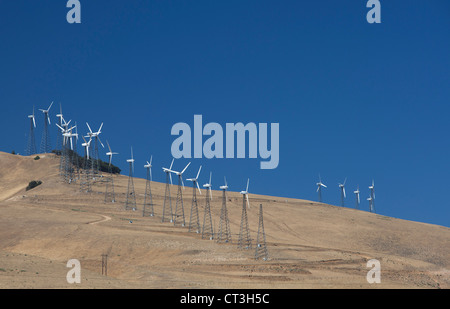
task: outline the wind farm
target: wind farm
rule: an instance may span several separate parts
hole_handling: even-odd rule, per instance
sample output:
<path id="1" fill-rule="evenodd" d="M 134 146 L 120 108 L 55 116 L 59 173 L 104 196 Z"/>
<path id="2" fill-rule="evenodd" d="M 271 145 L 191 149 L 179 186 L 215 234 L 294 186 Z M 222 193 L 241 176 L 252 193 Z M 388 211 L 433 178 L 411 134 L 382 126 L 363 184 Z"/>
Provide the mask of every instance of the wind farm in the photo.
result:
<path id="1" fill-rule="evenodd" d="M 359 185 L 354 193 L 354 206 L 345 206 L 347 177 L 338 185 L 341 204 L 335 206 L 324 202 L 332 193 L 322 181 L 321 174 L 316 185 L 317 201 L 303 199 L 250 194 L 250 177 L 246 178 L 242 191 L 231 192 L 225 176 L 222 185 L 213 186 L 213 171 L 200 176 L 206 162 L 190 170 L 192 163 L 172 158 L 169 168 L 162 166 L 161 174 L 165 174 L 165 183 L 154 181 L 152 175 L 153 155 L 141 165 L 146 170 L 146 178 L 136 177 L 133 147 L 125 160 L 128 166 L 128 176 L 113 172 L 113 156 L 117 162 L 119 153 L 113 151 L 108 138 L 104 171 L 97 144 L 104 146 L 99 137 L 102 133 L 103 122 L 95 133 L 86 121 L 87 131 L 81 144 L 84 154 L 77 156 L 78 127 L 65 120 L 61 112 L 57 116 L 60 120 L 55 129 L 62 142 L 62 150 L 45 153 L 24 156 L 0 153 L 1 185 L 4 189 L 0 199 L 3 231 L 6 238 L 0 240 L 0 262 L 11 263 L 11 257 L 23 259 L 25 264 L 37 263 L 39 269 L 31 279 L 13 275 L 13 285 L 20 287 L 61 287 L 68 284 L 61 281 L 49 282 L 53 273 L 44 265 L 47 260 L 57 265 L 72 257 L 81 259 L 89 281 L 84 287 L 169 288 L 173 287 L 194 288 L 279 288 L 326 287 L 363 288 L 367 286 L 365 262 L 373 258 L 381 259 L 389 272 L 383 276 L 383 287 L 440 288 L 449 287 L 448 262 L 449 250 L 445 244 L 450 236 L 448 228 L 407 221 L 379 215 L 375 211 L 375 180 L 368 185 L 368 211 L 362 210 Z M 192 182 L 192 195 L 185 193 L 183 175 L 190 171 L 196 176 L 185 180 Z M 12 224 L 19 219 L 36 223 L 30 228 L 18 231 Z M 50 132 L 50 105 L 45 114 L 44 136 Z M 28 180 L 39 178 L 42 184 L 30 190 L 25 187 Z M 414 234 L 417 242 L 412 243 L 410 237 L 402 237 L 404 230 Z M 38 128 L 33 116 L 28 116 L 31 130 Z M 105 279 L 105 257 L 109 262 L 108 275 Z M 0 277 L 0 286 L 12 285 Z M 189 218 L 185 217 L 185 205 L 189 205 Z M 175 185 L 172 180 L 172 173 L 178 178 Z M 156 161 L 168 162 L 170 157 Z M 170 194 L 177 192 L 176 201 Z M 50 235 L 46 230 L 50 225 L 52 230 Z M 199 182 L 204 182 L 202 192 Z"/>

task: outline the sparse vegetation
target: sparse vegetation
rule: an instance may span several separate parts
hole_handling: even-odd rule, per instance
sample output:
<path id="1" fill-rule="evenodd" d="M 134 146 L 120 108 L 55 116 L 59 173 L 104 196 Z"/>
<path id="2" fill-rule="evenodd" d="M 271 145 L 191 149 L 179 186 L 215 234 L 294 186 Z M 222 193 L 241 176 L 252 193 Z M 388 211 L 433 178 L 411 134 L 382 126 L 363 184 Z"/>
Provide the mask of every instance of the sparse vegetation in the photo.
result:
<path id="1" fill-rule="evenodd" d="M 33 180 L 34 181 L 29 182 L 28 187 L 27 185 L 26 191 L 30 190 L 42 184 L 42 181 L 38 180 L 37 181 Z"/>
<path id="2" fill-rule="evenodd" d="M 39 160 L 41 158 L 39 156 L 35 156 L 34 159 L 35 160 Z"/>

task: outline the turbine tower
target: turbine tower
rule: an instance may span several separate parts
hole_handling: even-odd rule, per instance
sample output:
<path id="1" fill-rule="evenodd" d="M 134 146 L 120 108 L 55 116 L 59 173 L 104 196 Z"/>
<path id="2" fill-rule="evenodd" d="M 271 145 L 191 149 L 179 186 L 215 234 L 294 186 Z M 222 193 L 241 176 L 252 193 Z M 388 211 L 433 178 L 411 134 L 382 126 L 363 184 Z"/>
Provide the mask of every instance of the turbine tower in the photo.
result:
<path id="1" fill-rule="evenodd" d="M 261 259 L 261 257 L 264 261 L 268 260 L 268 252 L 266 244 L 266 238 L 264 228 L 263 217 L 263 213 L 262 204 L 260 204 L 259 219 L 258 231 L 256 243 L 255 259 Z"/>
<path id="2" fill-rule="evenodd" d="M 228 215 L 227 206 L 226 207 L 227 201 L 226 192 L 228 188 L 225 176 L 224 179 L 224 185 L 219 187 L 223 191 L 222 200 L 222 206 L 220 215 L 219 228 L 217 240 L 217 242 L 223 242 L 227 243 L 230 242 L 231 244 L 231 233 Z"/>
<path id="3" fill-rule="evenodd" d="M 147 204 L 150 207 L 149 216 L 153 217 L 154 215 L 154 211 L 152 197 L 151 188 L 152 174 L 151 170 L 152 164 L 152 157 L 151 155 L 150 162 L 148 160 L 147 163 L 144 167 L 147 171 L 146 183 L 146 187 L 145 191 L 143 209 L 143 216 L 147 216 L 147 212 L 146 208 Z"/>
<path id="4" fill-rule="evenodd" d="M 341 192 L 341 206 L 344 207 L 344 201 L 346 197 L 345 186 L 345 184 L 347 179 L 346 177 L 343 184 L 339 183 L 339 187 Z"/>
<path id="5" fill-rule="evenodd" d="M 358 186 L 356 191 L 354 191 L 354 193 L 356 196 L 356 209 L 359 209 L 360 201 L 360 195 L 359 186 Z"/>
<path id="6" fill-rule="evenodd" d="M 61 102 L 60 104 L 60 113 L 55 116 L 58 118 L 59 118 L 59 127 L 63 127 L 63 128 L 67 129 L 67 126 L 65 126 L 65 121 L 63 117 Z M 59 133 L 57 136 L 56 149 L 62 151 L 63 149 L 64 143 L 61 135 Z"/>
<path id="7" fill-rule="evenodd" d="M 184 191 L 184 183 L 182 177 L 182 175 L 186 170 L 190 164 L 190 161 L 186 166 L 181 172 L 175 171 L 170 171 L 173 173 L 177 175 L 178 177 L 178 183 L 177 196 L 174 223 L 174 225 L 176 225 L 179 217 L 181 218 L 181 226 L 185 227 L 185 219 L 183 203 L 182 188 L 182 186 Z"/>
<path id="8" fill-rule="evenodd" d="M 322 183 L 321 178 L 319 173 L 319 182 L 317 183 L 316 184 L 318 188 L 317 189 L 318 195 L 318 199 L 321 204 L 322 200 L 322 192 L 321 194 L 322 187 L 328 188 L 327 187 L 326 185 Z"/>
<path id="9" fill-rule="evenodd" d="M 128 210 L 130 207 L 132 210 L 136 210 L 136 198 L 135 194 L 133 177 L 134 169 L 134 165 L 133 150 L 131 146 L 131 159 L 126 160 L 129 164 L 129 176 L 127 193 L 125 205 L 125 210 Z"/>
<path id="10" fill-rule="evenodd" d="M 187 179 L 188 181 L 192 181 L 193 183 L 193 193 L 190 217 L 189 227 L 188 232 L 195 231 L 196 233 L 200 233 L 201 228 L 199 220 L 198 206 L 196 194 L 196 186 L 201 195 L 201 191 L 198 183 L 198 179 L 202 166 L 200 166 L 196 177 L 194 178 Z"/>
<path id="11" fill-rule="evenodd" d="M 160 222 L 164 222 L 165 220 L 166 207 L 166 203 L 168 202 L 170 218 L 170 222 L 173 222 L 173 217 L 171 201 L 170 188 L 170 186 L 172 183 L 171 170 L 174 160 L 175 159 L 173 159 L 169 168 L 162 168 L 165 173 L 166 173 L 166 184 L 164 201 L 163 208 L 162 217 L 162 221 Z M 170 185 L 169 183 L 169 178 L 170 180 Z"/>
<path id="12" fill-rule="evenodd" d="M 110 151 L 105 154 L 109 157 L 108 171 L 109 175 L 108 176 L 105 180 L 106 181 L 105 192 L 105 203 L 110 202 L 115 203 L 115 199 L 114 182 L 112 168 L 112 156 L 119 153 L 113 152 L 112 151 L 108 141 L 105 142 L 107 142 L 108 150 Z"/>
<path id="13" fill-rule="evenodd" d="M 370 192 L 370 212 L 374 212 L 375 214 L 375 197 L 374 184 L 374 180 L 372 180 L 372 184 L 373 185 L 369 186 Z"/>
<path id="14" fill-rule="evenodd" d="M 211 241 L 214 237 L 214 234 L 212 222 L 211 211 L 211 205 L 210 203 L 212 199 L 212 192 L 211 190 L 212 184 L 211 182 L 212 172 L 210 172 L 210 176 L 209 183 L 203 185 L 204 188 L 206 188 L 207 192 L 205 196 L 205 203 L 204 216 L 202 234 L 202 239 L 209 238 Z"/>
<path id="15" fill-rule="evenodd" d="M 37 153 L 36 147 L 34 130 L 36 127 L 35 117 L 34 106 L 33 107 L 33 113 L 32 115 L 28 115 L 28 117 L 30 120 L 30 130 L 28 138 L 28 142 L 27 147 L 26 154 L 29 156 Z"/>
<path id="16" fill-rule="evenodd" d="M 90 158 L 89 151 L 90 145 L 92 140 L 90 138 L 88 143 L 83 136 L 84 143 L 82 145 L 85 149 L 85 154 L 83 172 L 84 176 L 82 180 L 80 182 L 80 190 L 83 192 L 90 192 L 91 190 L 91 178 L 90 171 L 91 173 L 90 162 Z"/>
<path id="17" fill-rule="evenodd" d="M 86 137 L 88 137 L 94 140 L 94 149 L 92 155 L 92 162 L 91 160 L 93 173 L 95 175 L 100 175 L 100 165 L 99 161 L 100 159 L 99 157 L 98 146 L 99 141 L 101 145 L 104 149 L 104 146 L 99 137 L 99 136 L 102 132 L 101 131 L 103 124 L 102 122 L 97 132 L 92 132 L 91 128 L 87 122 L 86 123 L 89 130 Z"/>
<path id="18" fill-rule="evenodd" d="M 243 195 L 243 202 L 240 229 L 238 243 L 238 248 L 249 249 L 251 248 L 251 241 L 249 228 L 247 212 L 247 208 L 250 209 L 250 206 L 248 198 L 248 192 L 249 180 L 248 178 L 246 190 L 239 193 Z"/>
<path id="19" fill-rule="evenodd" d="M 50 125 L 51 124 L 49 115 L 49 111 L 51 108 L 53 103 L 52 101 L 50 105 L 47 110 L 42 109 L 38 109 L 42 112 L 43 112 L 44 118 L 44 128 L 41 141 L 40 150 L 41 153 L 50 153 L 51 151 L 51 146 L 49 130 L 48 125 Z"/>

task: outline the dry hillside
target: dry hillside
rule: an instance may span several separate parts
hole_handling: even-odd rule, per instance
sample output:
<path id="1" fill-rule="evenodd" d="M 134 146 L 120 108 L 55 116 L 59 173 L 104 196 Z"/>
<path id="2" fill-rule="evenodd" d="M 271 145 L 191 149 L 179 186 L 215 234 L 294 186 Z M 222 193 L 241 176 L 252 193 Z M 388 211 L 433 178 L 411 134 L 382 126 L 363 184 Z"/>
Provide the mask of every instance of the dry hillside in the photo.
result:
<path id="1" fill-rule="evenodd" d="M 91 193 L 81 193 L 79 183 L 65 184 L 59 174 L 59 158 L 52 154 L 40 155 L 41 160 L 0 152 L 0 288 L 272 288 L 450 288 L 450 228 L 398 219 L 366 212 L 303 200 L 251 194 L 248 216 L 253 248 L 248 250 L 237 248 L 243 197 L 237 192 L 229 192 L 227 199 L 233 243 L 219 244 L 213 240 L 202 239 L 200 234 L 188 232 L 188 228 L 161 221 L 165 184 L 152 182 L 155 217 L 142 217 L 142 208 L 145 185 L 145 179 L 133 179 L 138 201 L 136 211 L 123 209 L 129 177 L 121 175 L 114 177 L 117 203 L 104 203 L 105 184 L 100 181 L 96 182 Z M 259 204 L 263 204 L 265 229 L 269 260 L 254 260 Z M 66 277 L 68 270 L 66 264 L 69 259 L 78 259 L 81 263 L 82 284 L 67 284 Z M 369 269 L 366 264 L 369 259 L 378 259 L 381 264 L 381 284 L 369 284 L 365 278 Z M 221 191 L 213 191 L 212 212 L 215 229 L 217 232 L 221 205 Z M 192 189 L 187 187 L 184 192 L 184 211 L 187 225 L 190 217 Z M 108 254 L 108 276 L 101 275 L 101 254 Z M 31 180 L 42 180 L 42 185 L 28 191 L 24 190 Z M 204 194 L 199 199 L 200 222 L 203 222 Z M 176 187 L 172 186 L 173 206 L 175 212 Z"/>

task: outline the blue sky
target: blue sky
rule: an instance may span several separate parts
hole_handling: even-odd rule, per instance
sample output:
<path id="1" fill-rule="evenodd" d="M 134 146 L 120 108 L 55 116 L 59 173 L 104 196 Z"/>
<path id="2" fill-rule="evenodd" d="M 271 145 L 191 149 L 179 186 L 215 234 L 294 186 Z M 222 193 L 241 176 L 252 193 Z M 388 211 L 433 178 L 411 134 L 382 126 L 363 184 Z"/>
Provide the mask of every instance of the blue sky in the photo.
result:
<path id="1" fill-rule="evenodd" d="M 450 226 L 450 207 L 447 195 L 450 151 L 448 139 L 450 104 L 450 3 L 446 1 L 381 1 L 381 24 L 368 24 L 366 1 L 103 1 L 81 1 L 81 24 L 68 24 L 66 1 L 0 1 L 0 100 L 2 108 L 0 151 L 24 153 L 32 108 L 46 108 L 53 100 L 51 140 L 56 143 L 56 114 L 61 102 L 65 118 L 77 121 L 80 133 L 87 133 L 86 121 L 95 129 L 103 122 L 102 141 L 108 140 L 114 150 L 120 153 L 113 161 L 127 175 L 130 146 L 134 148 L 136 177 L 145 177 L 144 163 L 153 154 L 153 180 L 165 181 L 161 167 L 170 165 L 171 145 L 176 137 L 170 134 L 172 126 L 179 121 L 193 125 L 194 114 L 203 114 L 203 123 L 216 122 L 225 127 L 226 123 L 280 123 L 280 162 L 275 170 L 260 170 L 260 159 L 178 159 L 173 168 L 180 169 L 192 162 L 185 174 L 186 178 L 194 177 L 198 168 L 202 164 L 201 184 L 207 182 L 209 171 L 213 172 L 213 185 L 217 190 L 226 175 L 231 191 L 241 191 L 250 177 L 250 192 L 262 194 L 317 200 L 316 185 L 319 173 L 328 188 L 323 191 L 323 202 L 340 205 L 339 183 L 348 178 L 346 207 L 355 207 L 353 190 L 360 185 L 363 210 L 368 211 L 369 184 L 375 179 L 377 213 L 404 219 Z M 37 114 L 36 144 L 40 145 L 43 117 Z"/>

